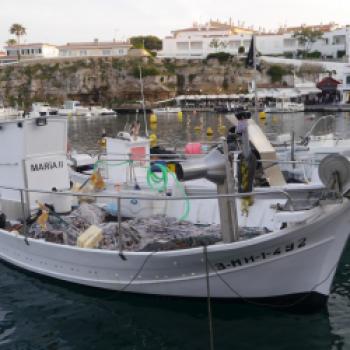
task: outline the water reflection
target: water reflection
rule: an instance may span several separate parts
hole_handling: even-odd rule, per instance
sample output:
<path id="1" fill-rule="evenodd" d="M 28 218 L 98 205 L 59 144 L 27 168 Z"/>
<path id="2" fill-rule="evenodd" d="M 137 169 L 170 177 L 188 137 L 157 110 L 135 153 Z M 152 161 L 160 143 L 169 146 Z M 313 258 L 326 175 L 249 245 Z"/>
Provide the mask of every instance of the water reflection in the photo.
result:
<path id="1" fill-rule="evenodd" d="M 0 287 L 0 303 L 6 305 L 11 311 L 6 322 L 10 325 L 16 324 L 15 331 L 10 335 L 9 349 L 33 349 L 186 349 L 208 349 L 208 329 L 207 306 L 205 301 L 194 301 L 140 296 L 107 292 L 38 278 L 0 264 L 0 272 L 3 277 Z M 348 341 L 338 335 L 332 335 L 327 313 L 323 312 L 312 315 L 295 315 L 249 305 L 234 305 L 213 303 L 213 320 L 216 349 L 304 349 L 330 349 L 332 344 Z M 345 326 L 340 322 L 337 326 L 340 333 Z M 4 327 L 4 320 L 0 321 L 0 326 Z"/>
<path id="2" fill-rule="evenodd" d="M 148 123 L 149 130 L 157 135 L 160 143 L 174 145 L 182 145 L 188 142 L 203 142 L 208 141 L 207 129 L 212 127 L 213 135 L 208 138 L 214 140 L 226 134 L 230 124 L 223 114 L 201 113 L 195 113 L 184 113 L 183 117 L 179 118 L 174 114 L 164 115 L 158 116 L 158 123 Z M 73 117 L 69 119 L 69 138 L 71 143 L 77 150 L 82 151 L 97 149 L 97 142 L 101 135 L 104 128 L 109 136 L 115 136 L 118 132 L 123 130 L 137 118 L 139 119 L 142 125 L 141 132 L 145 131 L 143 120 L 137 115 L 128 114 L 130 115 L 121 115 L 116 118 L 107 117 L 95 118 L 91 118 Z M 321 116 L 326 115 L 326 113 L 296 113 L 282 115 L 268 114 L 265 119 L 259 119 L 258 124 L 269 134 L 277 134 L 294 132 L 297 140 L 308 131 L 316 120 Z M 331 119 L 322 120 L 315 129 L 315 134 L 321 134 L 335 131 L 343 137 L 350 137 L 350 113 L 338 113 L 335 121 Z"/>

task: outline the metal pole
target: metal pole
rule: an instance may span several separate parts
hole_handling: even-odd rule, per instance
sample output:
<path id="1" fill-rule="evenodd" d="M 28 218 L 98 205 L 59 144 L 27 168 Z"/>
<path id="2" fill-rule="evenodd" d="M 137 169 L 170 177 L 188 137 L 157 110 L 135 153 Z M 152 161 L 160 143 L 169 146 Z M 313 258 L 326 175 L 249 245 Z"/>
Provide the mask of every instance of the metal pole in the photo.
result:
<path id="1" fill-rule="evenodd" d="M 239 238 L 239 234 L 237 217 L 237 213 L 236 202 L 235 198 L 231 198 L 227 200 L 229 215 L 229 227 L 232 231 L 232 234 L 230 234 L 230 237 L 226 237 L 225 242 L 226 240 L 233 241 L 237 241 Z M 235 190 L 233 168 L 229 158 L 228 146 L 225 138 L 223 136 L 222 141 L 224 154 L 225 158 L 226 174 L 226 181 L 227 193 L 232 194 Z M 218 188 L 219 191 L 219 185 Z"/>
<path id="2" fill-rule="evenodd" d="M 122 228 L 121 223 L 122 225 L 121 205 L 121 199 L 119 196 L 117 200 L 118 219 L 118 233 L 119 233 L 118 237 L 119 255 L 122 259 L 122 260 L 126 260 L 126 259 L 123 253 L 123 241 Z"/>
<path id="3" fill-rule="evenodd" d="M 291 133 L 291 161 L 293 162 L 295 161 L 295 133 L 293 130 Z M 293 165 L 292 166 L 294 170 L 295 168 L 295 163 L 293 163 Z"/>
<path id="4" fill-rule="evenodd" d="M 22 213 L 23 227 L 23 233 L 25 238 L 25 242 L 28 246 L 29 244 L 27 237 L 27 231 L 28 233 L 27 224 L 27 217 L 25 205 L 24 198 L 24 194 L 22 189 L 20 190 L 21 206 Z"/>
<path id="5" fill-rule="evenodd" d="M 210 350 L 214 350 L 214 340 L 213 325 L 212 318 L 211 301 L 210 284 L 209 273 L 208 254 L 207 249 L 207 245 L 203 247 L 204 252 L 205 264 L 206 280 L 207 298 L 208 314 L 209 332 Z"/>
<path id="6" fill-rule="evenodd" d="M 257 71 L 256 52 L 256 43 L 255 45 L 256 38 L 254 33 L 252 37 L 253 51 L 253 61 L 254 75 L 253 79 L 254 87 L 254 115 L 255 121 L 258 121 L 258 101 L 257 82 Z"/>
<path id="7" fill-rule="evenodd" d="M 145 106 L 144 89 L 143 83 L 142 72 L 141 65 L 139 65 L 139 74 L 140 78 L 141 96 L 141 101 L 142 105 L 143 113 L 145 128 L 145 133 L 147 137 L 149 136 L 147 122 Z"/>

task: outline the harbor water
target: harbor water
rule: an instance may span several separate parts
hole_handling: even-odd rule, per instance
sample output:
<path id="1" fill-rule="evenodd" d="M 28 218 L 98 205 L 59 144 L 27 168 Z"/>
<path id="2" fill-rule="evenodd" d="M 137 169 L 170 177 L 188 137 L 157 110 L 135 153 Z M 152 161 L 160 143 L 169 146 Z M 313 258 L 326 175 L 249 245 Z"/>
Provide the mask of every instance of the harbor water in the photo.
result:
<path id="1" fill-rule="evenodd" d="M 209 349 L 209 335 L 207 305 L 206 301 L 188 300 L 116 293 L 87 288 L 38 277 L 0 262 L 0 350 L 40 350 L 101 349 L 136 350 L 143 349 L 182 350 Z M 237 304 L 213 302 L 212 307 L 215 350 L 237 349 L 282 350 L 307 349 L 350 349 L 350 245 L 348 245 L 338 268 L 327 308 L 317 313 L 304 315 L 275 310 L 244 302 Z M 188 142 L 208 142 L 226 134 L 229 125 L 222 114 L 185 114 L 180 121 L 176 115 L 158 117 L 157 125 L 149 125 L 149 133 L 156 134 L 160 143 L 181 146 Z M 135 115 L 126 115 L 116 118 L 99 118 L 87 119 L 74 117 L 69 120 L 69 140 L 73 149 L 90 152 L 97 149 L 101 132 L 105 129 L 108 135 L 114 136 L 135 120 Z M 267 115 L 266 119 L 258 121 L 266 132 L 279 134 L 294 131 L 297 138 L 303 135 L 321 115 L 312 113 L 290 115 Z M 350 134 L 350 114 L 338 114 L 335 121 L 331 119 L 320 124 L 316 132 L 327 133 L 334 128 L 345 137 Z M 207 128 L 212 128 L 213 136 L 207 137 Z"/>

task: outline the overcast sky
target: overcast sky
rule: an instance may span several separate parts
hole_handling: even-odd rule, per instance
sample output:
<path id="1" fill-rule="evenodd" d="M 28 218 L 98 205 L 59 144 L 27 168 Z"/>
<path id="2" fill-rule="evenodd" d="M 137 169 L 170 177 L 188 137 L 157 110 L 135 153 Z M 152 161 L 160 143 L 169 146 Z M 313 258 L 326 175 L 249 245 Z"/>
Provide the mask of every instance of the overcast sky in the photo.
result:
<path id="1" fill-rule="evenodd" d="M 125 39 L 133 35 L 153 34 L 164 38 L 172 30 L 190 26 L 195 21 L 203 23 L 211 19 L 227 20 L 232 17 L 233 22 L 241 21 L 248 25 L 273 29 L 285 24 L 290 25 L 326 23 L 333 21 L 340 24 L 350 24 L 350 0 L 204 0 L 61 0 L 2 0 L 3 5 L 0 12 L 0 42 L 5 42 L 10 38 L 9 27 L 14 23 L 20 23 L 27 29 L 27 36 L 22 41 L 31 42 L 45 42 L 60 44 L 69 41 L 91 41 L 95 38 L 102 40 Z"/>

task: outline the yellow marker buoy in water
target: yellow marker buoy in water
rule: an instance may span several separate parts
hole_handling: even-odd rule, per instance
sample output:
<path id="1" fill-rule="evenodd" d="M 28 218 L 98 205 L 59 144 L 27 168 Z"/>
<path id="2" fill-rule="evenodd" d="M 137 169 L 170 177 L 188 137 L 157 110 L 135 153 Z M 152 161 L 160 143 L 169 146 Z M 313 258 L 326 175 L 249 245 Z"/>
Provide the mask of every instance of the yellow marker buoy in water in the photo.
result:
<path id="1" fill-rule="evenodd" d="M 105 137 L 102 137 L 98 142 L 98 143 L 100 147 L 100 148 L 105 149 L 106 147 L 107 141 Z"/>
<path id="2" fill-rule="evenodd" d="M 150 123 L 150 128 L 152 131 L 156 131 L 157 129 L 157 123 Z"/>
<path id="3" fill-rule="evenodd" d="M 150 123 L 157 123 L 157 118 L 156 113 L 155 115 L 154 113 L 150 115 Z"/>
<path id="4" fill-rule="evenodd" d="M 155 147 L 157 144 L 157 138 L 156 134 L 151 134 L 149 137 L 151 145 L 151 147 Z"/>
<path id="5" fill-rule="evenodd" d="M 226 126 L 224 125 L 220 125 L 218 128 L 218 132 L 221 134 L 225 133 L 226 129 Z"/>
<path id="6" fill-rule="evenodd" d="M 194 129 L 195 132 L 200 132 L 201 130 L 201 126 L 195 126 Z"/>
<path id="7" fill-rule="evenodd" d="M 208 127 L 206 132 L 207 136 L 212 136 L 213 134 L 213 129 L 210 127 Z"/>
<path id="8" fill-rule="evenodd" d="M 266 112 L 265 111 L 261 111 L 260 113 L 259 111 L 259 119 L 266 119 Z"/>
<path id="9" fill-rule="evenodd" d="M 177 113 L 178 121 L 181 122 L 182 122 L 183 118 L 183 113 L 184 112 L 180 111 Z"/>

